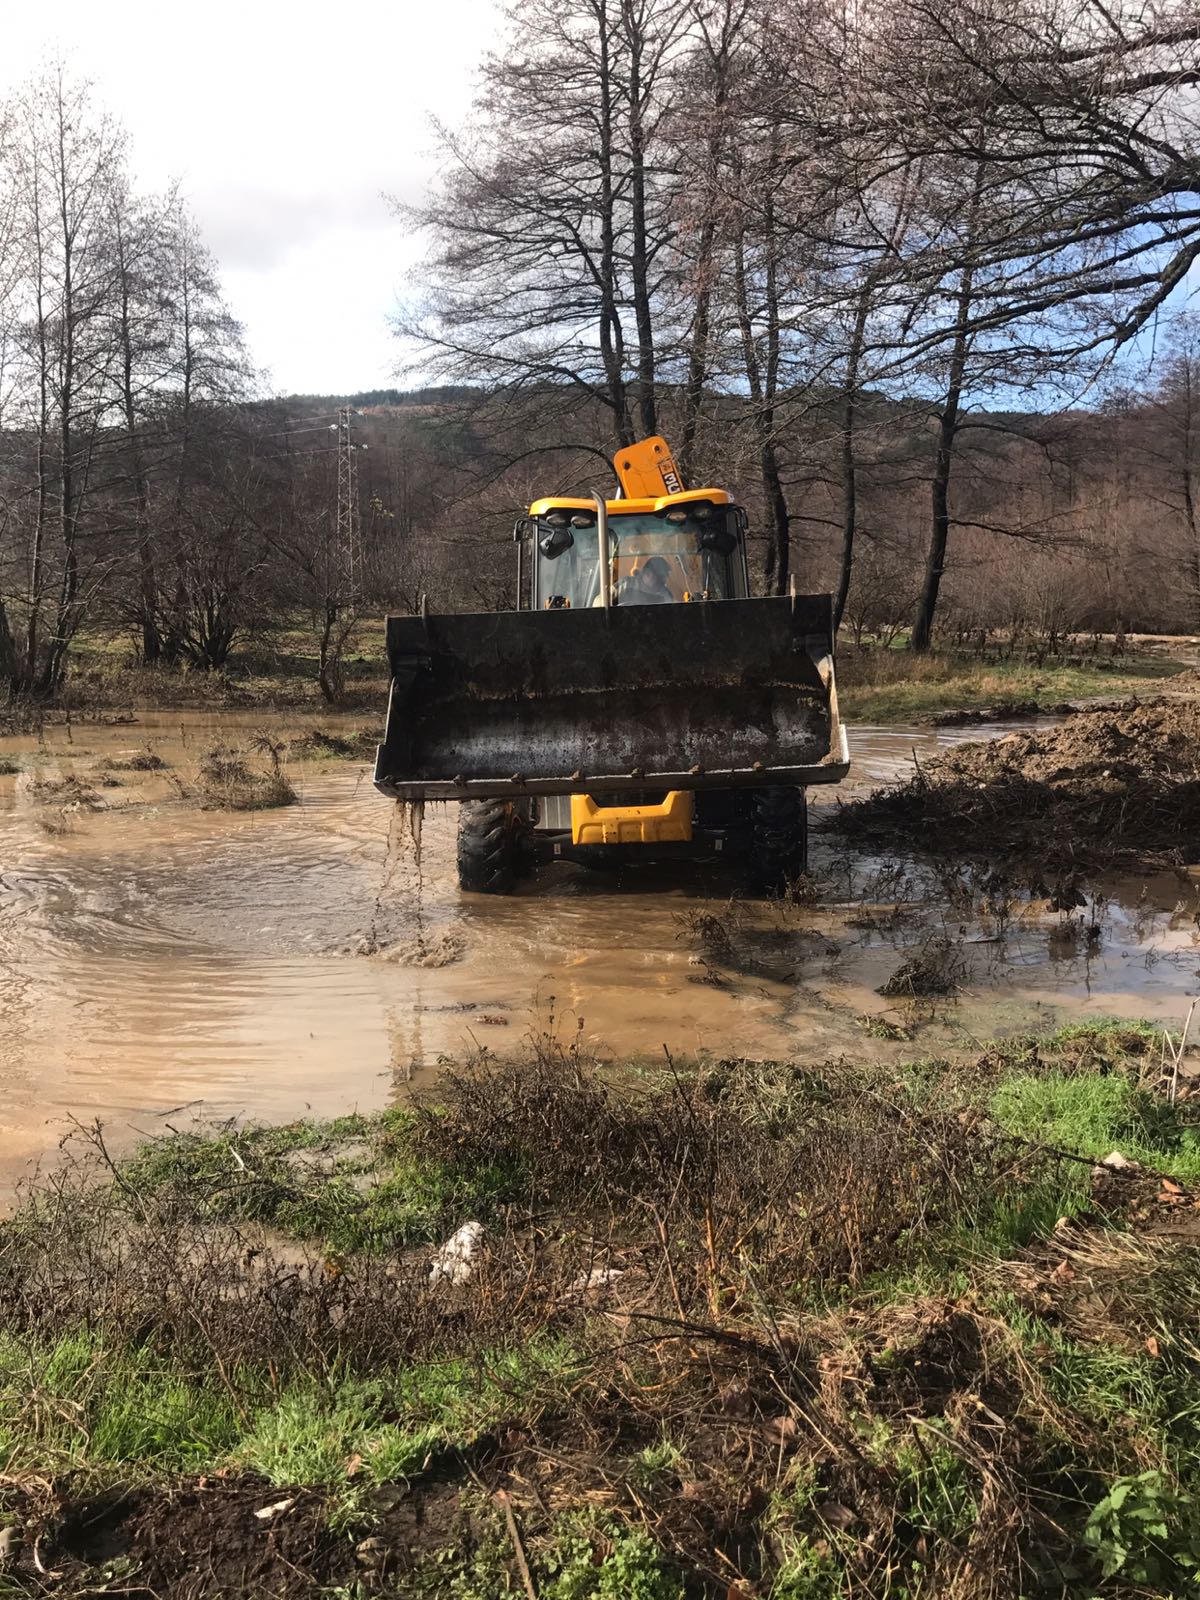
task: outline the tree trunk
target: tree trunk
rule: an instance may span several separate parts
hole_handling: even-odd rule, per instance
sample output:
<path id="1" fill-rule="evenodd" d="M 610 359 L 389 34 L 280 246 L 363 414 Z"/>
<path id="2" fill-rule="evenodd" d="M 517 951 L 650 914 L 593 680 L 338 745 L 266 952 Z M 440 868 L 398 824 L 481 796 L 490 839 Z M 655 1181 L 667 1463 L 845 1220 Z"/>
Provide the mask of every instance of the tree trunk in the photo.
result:
<path id="1" fill-rule="evenodd" d="M 712 98 L 704 147 L 703 210 L 695 263 L 695 306 L 690 333 L 679 460 L 682 479 L 685 484 L 692 480 L 693 458 L 707 374 L 711 333 L 718 203 L 722 151 L 725 143 L 725 122 L 729 92 L 730 54 L 741 21 L 727 6 L 718 40 L 713 44 L 706 39 L 712 76 Z"/>
<path id="2" fill-rule="evenodd" d="M 833 608 L 833 628 L 835 635 L 840 627 L 848 600 L 853 568 L 857 527 L 857 488 L 856 425 L 859 395 L 859 372 L 870 298 L 874 286 L 868 278 L 860 294 L 847 360 L 846 377 L 843 394 L 842 437 L 843 498 L 842 513 L 842 535 L 839 580 Z"/>
<path id="3" fill-rule="evenodd" d="M 697 293 L 688 356 L 688 364 L 684 395 L 684 411 L 679 458 L 680 475 L 685 486 L 693 479 L 693 456 L 706 376 L 710 333 L 712 288 L 710 280 L 715 229 L 711 201 L 701 229 L 697 262 Z"/>
<path id="4" fill-rule="evenodd" d="M 787 593 L 790 576 L 790 513 L 782 480 L 775 434 L 775 401 L 778 382 L 780 351 L 780 321 L 778 296 L 774 206 L 767 181 L 768 197 L 764 206 L 764 238 L 767 255 L 764 288 L 764 313 L 766 320 L 765 360 L 760 360 L 751 310 L 745 228 L 739 230 L 734 243 L 734 297 L 749 391 L 753 406 L 753 421 L 758 440 L 760 469 L 764 501 L 770 520 L 764 567 L 765 588 L 774 595 Z M 775 170 L 777 155 L 777 129 L 772 131 L 768 176 Z M 739 182 L 742 175 L 739 163 L 735 169 Z"/>
<path id="5" fill-rule="evenodd" d="M 598 92 L 600 112 L 600 223 L 601 227 L 599 343 L 618 450 L 632 444 L 635 437 L 630 417 L 624 371 L 624 337 L 617 303 L 616 276 L 615 206 L 612 61 L 608 0 L 598 0 L 595 14 L 599 29 L 600 63 Z"/>
<path id="6" fill-rule="evenodd" d="M 78 591 L 77 516 L 74 441 L 76 362 L 76 316 L 74 232 L 67 190 L 68 178 L 65 146 L 64 109 L 59 101 L 59 163 L 57 172 L 59 221 L 62 231 L 62 280 L 59 385 L 59 461 L 58 466 L 59 528 L 63 565 L 54 630 L 38 685 L 44 694 L 53 693 L 61 684 L 67 648 L 73 631 L 71 623 Z"/>
<path id="7" fill-rule="evenodd" d="M 649 251 L 647 221 L 644 116 L 642 62 L 644 45 L 643 22 L 634 0 L 622 0 L 622 9 L 629 52 L 629 135 L 631 202 L 631 280 L 638 345 L 638 404 L 642 437 L 657 434 L 655 343 L 649 279 Z"/>
<path id="8" fill-rule="evenodd" d="M 49 517 L 48 463 L 49 409 L 49 353 L 44 296 L 44 249 L 40 200 L 36 185 L 31 197 L 36 255 L 36 318 L 38 349 L 38 416 L 36 453 L 37 485 L 33 535 L 30 551 L 27 612 L 23 660 L 20 677 L 20 690 L 32 694 L 36 681 L 44 572 L 46 531 Z"/>
<path id="9" fill-rule="evenodd" d="M 760 469 L 767 506 L 770 514 L 771 540 L 768 552 L 768 570 L 774 580 L 767 585 L 772 593 L 780 595 L 788 592 L 790 576 L 790 514 L 781 476 L 777 451 L 773 437 L 768 434 L 763 440 L 760 450 Z"/>
<path id="10" fill-rule="evenodd" d="M 1185 516 L 1188 533 L 1188 563 L 1193 587 L 1192 606 L 1194 620 L 1200 620 L 1200 531 L 1197 526 L 1197 513 L 1193 480 L 1194 425 L 1194 392 L 1190 359 L 1184 368 L 1184 421 L 1183 456 L 1181 476 Z"/>
<path id="11" fill-rule="evenodd" d="M 141 443 L 134 384 L 135 357 L 130 302 L 130 267 L 127 254 L 128 242 L 119 219 L 117 233 L 120 279 L 121 401 L 133 483 L 136 527 L 135 531 L 139 566 L 139 616 L 142 638 L 142 659 L 144 664 L 154 664 L 161 659 L 163 643 L 158 623 L 159 611 L 158 583 L 150 532 L 148 483 Z"/>
<path id="12" fill-rule="evenodd" d="M 925 653 L 930 647 L 936 611 L 946 564 L 950 523 L 949 497 L 955 443 L 959 429 L 962 392 L 971 342 L 968 326 L 974 286 L 973 252 L 984 179 L 984 163 L 978 163 L 967 220 L 965 239 L 966 264 L 962 270 L 955 305 L 955 332 L 951 350 L 946 389 L 939 416 L 933 477 L 931 487 L 931 527 L 922 586 L 910 639 L 911 650 Z"/>
<path id="13" fill-rule="evenodd" d="M 842 543 L 838 587 L 835 600 L 833 623 L 835 635 L 839 628 L 847 605 L 852 577 L 856 543 L 858 506 L 857 485 L 856 427 L 859 406 L 861 366 L 872 299 L 887 267 L 898 253 L 903 232 L 907 223 L 912 174 L 906 167 L 902 180 L 886 248 L 867 273 L 859 294 L 848 352 L 843 398 L 842 435 L 843 496 L 842 515 Z M 861 642 L 861 626 L 857 631 Z"/>
<path id="14" fill-rule="evenodd" d="M 931 492 L 931 535 L 926 558 L 922 588 L 910 640 L 910 649 L 923 653 L 930 648 L 934 618 L 945 568 L 950 521 L 949 496 L 954 443 L 958 428 L 958 411 L 960 388 L 952 384 L 948 389 L 939 419 L 938 438 Z"/>

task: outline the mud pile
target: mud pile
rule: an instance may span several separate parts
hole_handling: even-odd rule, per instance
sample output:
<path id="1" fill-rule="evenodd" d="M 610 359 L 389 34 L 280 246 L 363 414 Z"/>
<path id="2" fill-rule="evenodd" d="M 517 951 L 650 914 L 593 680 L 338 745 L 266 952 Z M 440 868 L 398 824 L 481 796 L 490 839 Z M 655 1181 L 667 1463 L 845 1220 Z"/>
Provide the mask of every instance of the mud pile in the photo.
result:
<path id="1" fill-rule="evenodd" d="M 1159 699 L 1076 713 L 1056 727 L 960 747 L 919 770 L 906 783 L 840 807 L 835 826 L 850 838 L 895 847 L 912 847 L 941 855 L 1014 859 L 1052 866 L 1127 864 L 1180 864 L 1200 860 L 1200 702 Z"/>

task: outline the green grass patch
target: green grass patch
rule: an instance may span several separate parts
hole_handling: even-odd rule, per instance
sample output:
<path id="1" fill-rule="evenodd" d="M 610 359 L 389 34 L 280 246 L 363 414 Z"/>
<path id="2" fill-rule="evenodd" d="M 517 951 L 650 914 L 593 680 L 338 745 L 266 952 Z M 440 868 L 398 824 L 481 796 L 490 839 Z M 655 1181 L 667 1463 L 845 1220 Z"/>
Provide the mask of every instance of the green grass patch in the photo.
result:
<path id="1" fill-rule="evenodd" d="M 85 1470 L 94 1475 L 131 1469 L 164 1472 L 202 1470 L 219 1459 L 236 1443 L 239 1429 L 238 1412 L 228 1393 L 215 1386 L 209 1373 L 191 1372 L 163 1356 L 133 1346 L 112 1344 L 84 1329 L 48 1344 L 0 1335 L 0 1465 L 9 1473 Z"/>
<path id="2" fill-rule="evenodd" d="M 1200 1182 L 1200 1130 L 1184 1122 L 1176 1109 L 1123 1074 L 1070 1074 L 1054 1070 L 1038 1074 L 1018 1074 L 1001 1082 L 990 1095 L 987 1109 L 1001 1128 L 1019 1137 L 1099 1160 L 1114 1151 L 1190 1185 Z"/>
<path id="3" fill-rule="evenodd" d="M 684 1600 L 687 1590 L 675 1560 L 642 1529 L 629 1527 L 620 1517 L 587 1508 L 559 1514 L 528 1548 L 530 1575 L 540 1600 Z M 514 1582 L 511 1539 L 498 1512 L 482 1501 L 471 1508 L 479 1532 L 473 1541 L 449 1547 L 422 1561 L 405 1579 L 404 1595 L 435 1600 L 493 1600 L 526 1592 L 519 1579 Z"/>
<path id="4" fill-rule="evenodd" d="M 356 1375 L 335 1366 L 319 1379 L 295 1378 L 281 1389 L 269 1368 L 228 1373 L 186 1365 L 167 1354 L 110 1342 L 82 1328 L 51 1343 L 0 1335 L 0 1473 L 78 1472 L 94 1483 L 180 1472 L 253 1471 L 275 1485 L 302 1484 L 329 1487 L 389 1483 L 419 1474 L 438 1451 L 468 1446 L 486 1429 L 565 1404 L 581 1370 L 579 1352 L 562 1338 L 536 1338 L 516 1348 L 481 1352 L 470 1360 L 444 1360 Z"/>
<path id="5" fill-rule="evenodd" d="M 352 1116 L 324 1122 L 304 1121 L 282 1126 L 178 1134 L 143 1147 L 121 1169 L 126 1182 L 161 1203 L 204 1219 L 259 1223 L 337 1253 L 400 1249 L 444 1239 L 467 1219 L 485 1219 L 522 1193 L 522 1173 L 511 1161 L 481 1162 L 467 1168 L 422 1150 L 415 1118 L 405 1111 L 388 1111 L 372 1117 Z"/>
<path id="6" fill-rule="evenodd" d="M 1162 1373 L 1144 1351 L 1133 1353 L 1106 1342 L 1085 1344 L 1009 1298 L 1000 1308 L 1006 1321 L 1035 1358 L 1051 1395 L 1072 1414 L 1106 1428 L 1125 1424 L 1135 1418 L 1142 1434 L 1151 1438 L 1166 1457 L 1168 1447 L 1162 1429 L 1166 1419 L 1161 1384 Z"/>
<path id="7" fill-rule="evenodd" d="M 1102 657 L 1094 663 L 1041 665 L 1023 660 L 987 662 L 948 651 L 916 656 L 906 650 L 843 650 L 839 656 L 839 698 L 843 715 L 850 721 L 887 724 L 924 720 L 941 712 L 1035 705 L 1046 706 L 1082 699 L 1130 694 L 1171 677 L 1182 670 L 1182 664 L 1157 655 Z"/>
<path id="8" fill-rule="evenodd" d="M 1058 1162 L 1032 1174 L 1027 1171 L 1011 1184 L 980 1197 L 979 1208 L 966 1229 L 960 1226 L 949 1231 L 948 1242 L 941 1247 L 952 1256 L 971 1251 L 1007 1256 L 1016 1253 L 1034 1240 L 1048 1236 L 1060 1221 L 1086 1213 L 1092 1207 L 1090 1182 L 1085 1169 Z"/>
<path id="9" fill-rule="evenodd" d="M 543 1600 L 684 1600 L 684 1585 L 665 1553 L 641 1530 L 625 1528 L 615 1521 L 584 1512 L 561 1517 L 537 1564 L 542 1577 L 538 1591 Z"/>

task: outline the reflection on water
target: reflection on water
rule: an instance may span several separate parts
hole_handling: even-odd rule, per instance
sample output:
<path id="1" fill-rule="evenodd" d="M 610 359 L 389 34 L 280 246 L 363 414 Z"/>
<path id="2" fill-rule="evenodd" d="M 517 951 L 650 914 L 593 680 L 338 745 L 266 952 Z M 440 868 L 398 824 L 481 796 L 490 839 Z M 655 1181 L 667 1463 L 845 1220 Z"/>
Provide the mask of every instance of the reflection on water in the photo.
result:
<path id="1" fill-rule="evenodd" d="M 263 724 L 258 716 L 140 716 L 135 727 L 47 729 L 43 737 L 0 739 L 0 755 L 22 763 L 18 777 L 0 777 L 0 1186 L 55 1143 L 68 1116 L 110 1120 L 118 1139 L 191 1113 L 277 1117 L 377 1106 L 430 1071 L 440 1054 L 474 1046 L 506 1050 L 546 1022 L 616 1052 L 859 1053 L 887 1048 L 864 1034 L 860 1014 L 888 1008 L 875 992 L 909 945 L 940 929 L 967 939 L 972 977 L 943 1032 L 985 1032 L 1069 1013 L 1125 1012 L 1177 1018 L 1197 981 L 1197 892 L 1174 875 L 1100 882 L 1088 906 L 1065 915 L 1021 896 L 989 908 L 913 864 L 843 859 L 827 840 L 815 852 L 823 883 L 821 904 L 783 914 L 761 906 L 741 912 L 725 958 L 706 956 L 684 924 L 697 909 L 721 910 L 737 882 L 710 869 L 647 869 L 611 879 L 560 866 L 507 901 L 460 897 L 453 876 L 453 808 L 429 808 L 418 854 L 360 764 L 314 760 L 291 766 L 302 804 L 280 812 L 203 813 L 180 799 L 178 780 L 214 738 L 234 739 Z M 947 743 L 1003 730 L 864 730 L 854 735 L 855 784 L 878 782 Z M 124 761 L 149 743 L 170 765 L 164 772 L 119 771 L 119 787 L 97 788 L 103 811 L 35 796 L 32 779 L 76 773 L 97 781 L 102 761 Z M 464 954 L 446 966 L 419 966 L 354 954 L 368 941 L 385 948 L 419 933 L 428 941 L 452 934 Z M 272 735 L 299 731 L 294 715 Z"/>

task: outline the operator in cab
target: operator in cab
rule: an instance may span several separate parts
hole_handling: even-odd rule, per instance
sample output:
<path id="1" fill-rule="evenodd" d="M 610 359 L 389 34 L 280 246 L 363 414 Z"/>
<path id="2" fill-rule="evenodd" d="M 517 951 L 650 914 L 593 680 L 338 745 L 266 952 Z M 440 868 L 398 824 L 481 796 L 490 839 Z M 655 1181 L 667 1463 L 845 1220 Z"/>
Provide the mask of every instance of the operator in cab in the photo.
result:
<path id="1" fill-rule="evenodd" d="M 674 603 L 675 598 L 668 585 L 669 563 L 662 556 L 651 556 L 617 586 L 616 601 L 622 605 L 634 605 Z"/>

